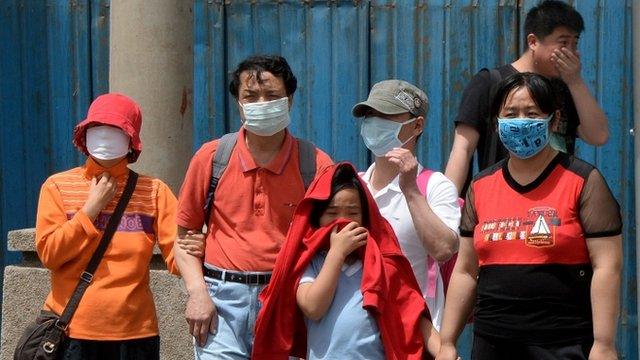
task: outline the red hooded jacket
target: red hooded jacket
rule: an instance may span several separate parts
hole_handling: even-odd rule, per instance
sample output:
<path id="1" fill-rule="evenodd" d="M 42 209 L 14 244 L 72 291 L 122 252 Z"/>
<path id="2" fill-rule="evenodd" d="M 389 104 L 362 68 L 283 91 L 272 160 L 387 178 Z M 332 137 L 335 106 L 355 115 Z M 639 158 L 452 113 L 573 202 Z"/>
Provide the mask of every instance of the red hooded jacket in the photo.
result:
<path id="1" fill-rule="evenodd" d="M 351 164 L 340 163 L 326 169 L 311 185 L 296 210 L 285 241 L 276 261 L 270 284 L 260 295 L 262 306 L 256 322 L 252 359 L 288 359 L 288 356 L 307 357 L 306 328 L 303 315 L 296 302 L 296 293 L 301 276 L 318 250 L 328 247 L 331 227 L 324 227 L 316 231 L 310 224 L 310 216 L 315 200 L 327 200 L 330 196 L 333 176 L 338 168 L 346 167 L 361 184 L 368 202 L 369 234 L 364 250 L 360 252 L 363 263 L 363 275 L 361 289 L 363 296 L 363 306 L 376 318 L 387 359 L 422 359 L 425 347 L 419 324 L 421 315 L 430 316 L 409 263 L 402 253 L 397 239 L 391 226 L 381 215 L 373 198 Z"/>

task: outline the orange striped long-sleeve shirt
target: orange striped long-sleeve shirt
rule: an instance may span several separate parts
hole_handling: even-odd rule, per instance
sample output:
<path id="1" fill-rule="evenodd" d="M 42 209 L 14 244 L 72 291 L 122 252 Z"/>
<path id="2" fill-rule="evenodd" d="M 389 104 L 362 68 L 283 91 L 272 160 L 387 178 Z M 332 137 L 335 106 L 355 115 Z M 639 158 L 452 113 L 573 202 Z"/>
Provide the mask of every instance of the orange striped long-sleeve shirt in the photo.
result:
<path id="1" fill-rule="evenodd" d="M 158 326 L 153 299 L 149 286 L 149 266 L 152 256 L 154 244 L 157 242 L 170 272 L 177 273 L 172 249 L 176 234 L 175 216 L 177 200 L 167 185 L 157 179 L 141 175 L 131 198 L 108 248 L 97 269 L 92 282 L 85 293 L 69 326 L 69 337 L 77 339 L 106 340 L 119 340 L 141 338 L 158 335 Z M 105 169 L 89 158 L 84 166 L 53 175 L 42 186 L 39 200 L 36 227 L 36 248 L 42 263 L 51 270 L 51 290 L 45 302 L 45 309 L 61 314 L 90 258 L 100 242 L 103 231 L 123 191 L 129 170 L 126 159 L 109 169 Z M 100 174 L 106 170 L 117 180 L 117 193 L 93 223 L 81 209 L 87 200 L 92 177 Z"/>

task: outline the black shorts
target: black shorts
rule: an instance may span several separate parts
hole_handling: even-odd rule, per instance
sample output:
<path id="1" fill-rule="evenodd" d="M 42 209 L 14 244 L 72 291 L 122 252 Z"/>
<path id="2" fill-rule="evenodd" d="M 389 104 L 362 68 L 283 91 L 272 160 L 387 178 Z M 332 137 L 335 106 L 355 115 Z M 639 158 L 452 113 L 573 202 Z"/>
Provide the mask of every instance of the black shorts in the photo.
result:
<path id="1" fill-rule="evenodd" d="M 60 359 L 65 360 L 149 360 L 159 360 L 159 336 L 154 336 L 146 338 L 114 341 L 90 340 L 67 339 Z"/>
<path id="2" fill-rule="evenodd" d="M 474 334 L 473 347 L 471 356 L 472 360 L 509 360 L 513 359 L 524 360 L 587 360 L 593 341 L 587 341 L 579 343 L 556 345 L 531 345 L 505 342 L 505 341 L 485 337 Z"/>

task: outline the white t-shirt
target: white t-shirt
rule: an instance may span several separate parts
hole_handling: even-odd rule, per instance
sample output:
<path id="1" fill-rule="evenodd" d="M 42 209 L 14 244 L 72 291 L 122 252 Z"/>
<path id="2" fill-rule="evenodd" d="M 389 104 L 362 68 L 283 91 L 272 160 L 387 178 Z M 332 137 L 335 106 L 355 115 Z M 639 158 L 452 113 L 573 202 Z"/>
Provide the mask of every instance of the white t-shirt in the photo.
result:
<path id="1" fill-rule="evenodd" d="M 399 186 L 399 176 L 395 177 L 388 185 L 378 191 L 374 196 L 381 213 L 393 228 L 404 254 L 408 258 L 431 314 L 433 326 L 439 331 L 442 320 L 444 305 L 444 292 L 442 278 L 439 273 L 440 268 L 436 267 L 438 272 L 435 298 L 426 297 L 428 287 L 427 268 L 427 253 L 416 231 L 406 200 Z M 460 222 L 461 213 L 456 186 L 440 172 L 433 172 L 430 177 L 427 186 L 426 196 L 428 204 L 434 213 L 450 228 L 457 233 Z M 375 164 L 373 163 L 361 177 L 367 183 L 370 191 L 374 193 L 370 182 Z M 418 165 L 418 175 L 423 169 L 422 165 Z"/>

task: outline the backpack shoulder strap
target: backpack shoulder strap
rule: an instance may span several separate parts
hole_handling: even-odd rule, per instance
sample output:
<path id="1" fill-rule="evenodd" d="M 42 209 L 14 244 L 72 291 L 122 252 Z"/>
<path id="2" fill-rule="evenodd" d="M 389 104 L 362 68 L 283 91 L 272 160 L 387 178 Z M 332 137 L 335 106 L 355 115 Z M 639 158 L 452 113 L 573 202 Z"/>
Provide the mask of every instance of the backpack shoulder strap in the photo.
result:
<path id="1" fill-rule="evenodd" d="M 234 148 L 237 141 L 238 133 L 234 132 L 235 133 L 229 133 L 222 136 L 219 141 L 216 152 L 213 158 L 212 169 L 212 176 L 219 179 L 226 168 L 229 162 L 233 148 Z"/>
<path id="2" fill-rule="evenodd" d="M 298 143 L 299 157 L 299 167 L 300 173 L 302 177 L 305 189 L 306 191 L 314 179 L 316 174 L 316 148 L 311 142 L 301 139 L 297 139 Z"/>
<path id="3" fill-rule="evenodd" d="M 498 68 L 482 68 L 479 72 L 485 71 L 489 73 L 489 78 L 491 86 L 491 88 L 496 88 L 497 90 L 497 85 L 502 79 L 502 74 Z"/>
<path id="4" fill-rule="evenodd" d="M 436 298 L 437 276 L 436 267 L 439 267 L 440 272 L 443 282 L 443 289 L 445 296 L 447 291 L 449 283 L 457 257 L 457 252 L 453 257 L 440 265 L 431 255 L 427 257 L 427 282 L 426 296 L 429 298 Z M 426 196 L 428 183 L 429 180 L 434 171 L 424 168 L 422 172 L 418 175 L 417 180 L 418 187 L 421 193 Z M 462 199 L 458 198 L 458 203 L 462 208 L 463 201 Z"/>
<path id="5" fill-rule="evenodd" d="M 489 111 L 492 104 L 493 99 L 497 91 L 499 83 L 501 82 L 503 78 L 502 74 L 499 69 L 495 68 L 482 68 L 479 73 L 483 72 L 487 72 L 489 76 L 489 91 L 487 101 L 487 111 Z"/>
<path id="6" fill-rule="evenodd" d="M 498 136 L 496 132 L 492 130 L 492 119 L 488 118 L 486 119 L 487 133 L 490 138 L 488 146 L 485 150 L 487 164 L 491 165 L 497 162 Z M 502 75 L 498 69 L 493 68 L 489 70 L 490 80 L 490 88 L 487 106 L 488 112 L 492 105 L 498 86 L 502 79 Z"/>
<path id="7" fill-rule="evenodd" d="M 427 283 L 426 296 L 433 299 L 436 295 L 437 275 L 436 268 L 438 264 L 432 256 L 428 255 L 427 258 Z M 435 172 L 427 168 L 423 168 L 416 180 L 419 190 L 425 198 L 427 194 L 427 188 L 429 180 L 432 175 Z"/>
<path id="8" fill-rule="evenodd" d="M 432 170 L 425 168 L 423 168 L 423 169 L 418 176 L 416 180 L 419 189 L 423 196 L 426 196 L 427 192 L 427 187 L 429 180 L 431 176 L 434 172 Z"/>
<path id="9" fill-rule="evenodd" d="M 491 87 L 490 88 L 489 100 L 490 104 L 489 105 L 492 103 L 493 99 L 498 88 L 499 83 L 502 81 L 502 75 L 498 69 L 494 68 L 489 70 L 487 71 L 489 71 Z"/>
<path id="10" fill-rule="evenodd" d="M 214 199 L 214 194 L 220 179 L 229 162 L 233 148 L 234 148 L 237 141 L 238 132 L 224 134 L 219 140 L 215 153 L 212 160 L 212 170 L 209 187 L 204 208 L 206 216 L 204 221 L 207 221 L 210 217 Z"/>
<path id="11" fill-rule="evenodd" d="M 481 68 L 480 72 L 486 71 L 489 75 L 489 81 L 490 85 L 488 101 L 488 107 L 490 107 L 496 92 L 498 88 L 498 84 L 501 82 L 503 77 L 501 72 L 496 68 Z"/>

